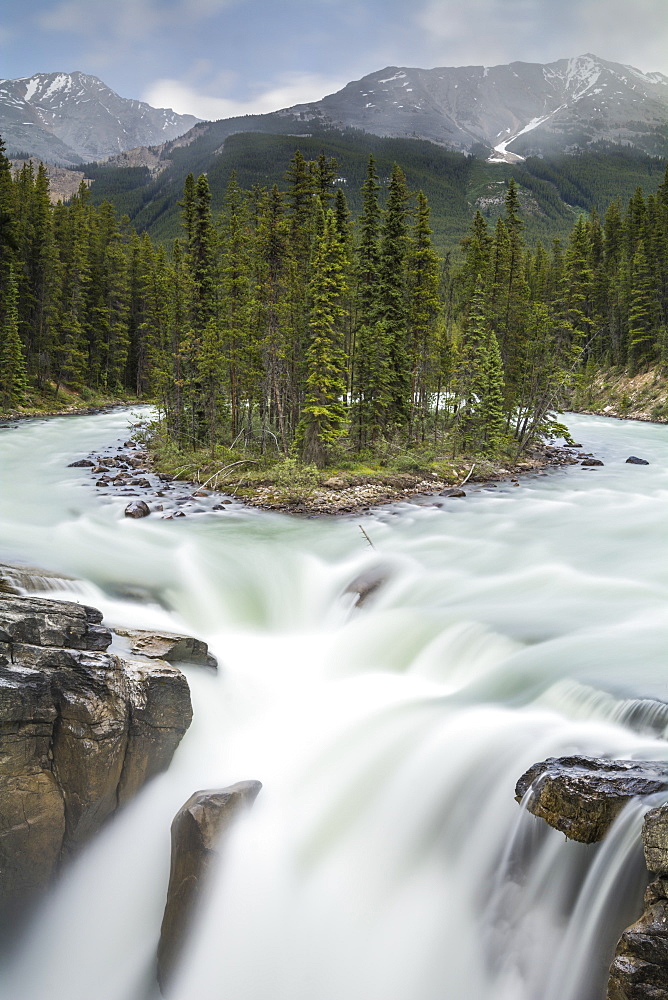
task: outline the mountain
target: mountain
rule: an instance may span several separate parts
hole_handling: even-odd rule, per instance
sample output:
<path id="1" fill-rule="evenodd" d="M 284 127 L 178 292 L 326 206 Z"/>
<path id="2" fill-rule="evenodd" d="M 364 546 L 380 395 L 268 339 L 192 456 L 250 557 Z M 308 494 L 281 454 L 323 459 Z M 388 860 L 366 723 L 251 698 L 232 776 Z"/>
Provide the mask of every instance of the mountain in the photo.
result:
<path id="1" fill-rule="evenodd" d="M 668 77 L 658 73 L 644 73 L 632 67 L 605 61 L 589 54 L 545 64 L 519 62 L 493 67 L 478 66 L 424 70 L 392 66 L 350 83 L 339 92 L 314 103 L 295 106 L 276 114 L 300 123 L 356 128 L 381 136 L 423 138 L 458 151 L 489 155 L 493 160 L 509 162 L 528 155 L 576 151 L 599 141 L 632 146 L 652 155 L 668 155 Z"/>
<path id="2" fill-rule="evenodd" d="M 176 138 L 189 130 L 199 120 L 192 115 L 179 115 L 168 109 L 156 109 L 143 102 L 122 98 L 95 76 L 76 73 L 40 73 L 27 78 L 0 80 L 0 131 L 10 156 L 25 153 L 48 162 L 69 166 L 102 159 L 139 146 L 156 145 Z"/>

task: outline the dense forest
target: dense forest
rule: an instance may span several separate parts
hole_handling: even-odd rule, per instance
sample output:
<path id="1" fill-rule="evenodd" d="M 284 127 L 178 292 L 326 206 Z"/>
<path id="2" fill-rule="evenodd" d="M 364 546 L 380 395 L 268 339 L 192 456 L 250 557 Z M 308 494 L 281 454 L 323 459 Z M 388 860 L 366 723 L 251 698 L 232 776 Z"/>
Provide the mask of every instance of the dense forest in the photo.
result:
<path id="1" fill-rule="evenodd" d="M 528 243 L 567 237 L 580 211 L 604 213 L 611 200 L 628 201 L 638 186 L 653 192 L 665 173 L 665 161 L 626 147 L 596 143 L 575 155 L 553 155 L 544 159 L 533 157 L 514 165 L 487 162 L 485 149 L 479 157 L 452 151 L 425 140 L 380 137 L 354 130 L 315 130 L 312 135 L 280 135 L 252 132 L 221 136 L 220 123 L 211 123 L 195 129 L 183 146 L 175 143 L 150 158 L 153 166 L 128 166 L 127 159 L 85 165 L 85 176 L 93 181 L 90 198 L 95 205 L 111 201 L 120 214 L 127 214 L 137 232 L 148 232 L 154 241 L 169 245 L 181 234 L 181 211 L 178 205 L 187 175 L 208 175 L 214 214 L 223 210 L 226 187 L 233 171 L 241 188 L 283 186 L 285 175 L 297 150 L 309 161 L 323 153 L 337 162 L 336 184 L 343 189 L 354 218 L 362 211 L 362 188 L 369 156 L 373 155 L 381 188 L 386 193 L 394 162 L 401 166 L 411 191 L 422 190 L 429 200 L 434 243 L 441 254 L 456 251 L 477 207 L 492 224 L 504 210 L 503 191 L 512 176 L 517 183 Z"/>
<path id="2" fill-rule="evenodd" d="M 60 385 L 132 395 L 158 403 L 169 438 L 183 448 L 238 446 L 296 456 L 319 467 L 335 460 L 337 451 L 364 452 L 391 438 L 413 445 L 446 439 L 451 450 L 492 453 L 522 449 L 542 432 L 579 379 L 604 365 L 636 369 L 668 362 L 668 174 L 654 195 L 637 190 L 626 206 L 613 201 L 603 216 L 582 214 L 565 242 L 527 246 L 516 185 L 511 178 L 505 187 L 503 212 L 492 227 L 478 211 L 463 244 L 462 260 L 441 259 L 434 249 L 426 195 L 409 190 L 402 169 L 394 165 L 387 184 L 381 184 L 373 155 L 369 157 L 359 190 L 360 211 L 354 225 L 334 160 L 323 153 L 308 161 L 299 150 L 291 159 L 282 187 L 243 189 L 232 176 L 220 212 L 212 212 L 209 178 L 188 176 L 181 200 L 182 233 L 169 249 L 135 233 L 108 202 L 95 206 L 84 183 L 70 203 L 50 206 L 46 169 L 28 164 L 14 175 L 4 154 L 0 158 L 0 403 L 4 410 L 20 407 L 29 391 L 56 392 Z"/>

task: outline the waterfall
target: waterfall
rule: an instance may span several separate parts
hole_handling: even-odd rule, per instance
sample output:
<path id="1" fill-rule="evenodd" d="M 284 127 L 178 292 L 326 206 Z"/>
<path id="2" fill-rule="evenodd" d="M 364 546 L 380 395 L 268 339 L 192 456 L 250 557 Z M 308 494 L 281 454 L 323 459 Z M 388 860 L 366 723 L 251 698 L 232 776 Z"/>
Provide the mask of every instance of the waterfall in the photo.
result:
<path id="1" fill-rule="evenodd" d="M 665 427 L 574 416 L 567 420 L 573 434 L 607 463 L 592 471 L 573 467 L 443 506 L 403 503 L 377 512 L 363 521 L 372 550 L 353 519 L 301 520 L 239 508 L 172 521 L 123 519 L 123 500 L 97 496 L 85 470 L 66 468 L 70 461 L 127 437 L 127 413 L 27 422 L 0 434 L 0 458 L 10 486 L 0 497 L 0 552 L 4 558 L 51 571 L 28 584 L 55 596 L 99 606 L 107 623 L 190 632 L 206 639 L 221 665 L 217 676 L 191 668 L 194 720 L 168 772 L 151 783 L 66 870 L 2 972 L 0 1000 L 146 1000 L 152 998 L 154 959 L 168 876 L 170 819 L 194 790 L 255 778 L 264 784 L 258 800 L 227 841 L 170 994 L 176 1000 L 517 1000 L 603 1000 L 606 968 L 619 933 L 638 914 L 644 881 L 638 836 L 645 806 L 631 803 L 601 845 L 576 845 L 531 816 L 514 801 L 514 782 L 536 760 L 571 753 L 667 761 L 665 687 L 666 651 L 668 435 Z M 359 607 L 351 590 L 362 573 L 382 582 Z M 644 455 L 650 466 L 625 465 L 628 454 Z"/>

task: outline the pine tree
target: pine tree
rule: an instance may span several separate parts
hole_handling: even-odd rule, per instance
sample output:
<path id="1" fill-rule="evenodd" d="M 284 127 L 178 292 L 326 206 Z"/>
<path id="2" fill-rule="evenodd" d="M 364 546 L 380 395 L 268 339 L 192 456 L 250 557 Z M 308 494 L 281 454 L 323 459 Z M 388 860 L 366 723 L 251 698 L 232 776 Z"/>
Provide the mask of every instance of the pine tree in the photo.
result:
<path id="1" fill-rule="evenodd" d="M 342 297 L 345 291 L 345 254 L 338 232 L 334 212 L 330 210 L 326 214 L 323 232 L 315 248 L 313 264 L 313 276 L 310 288 L 311 303 L 309 327 L 310 341 L 307 353 L 306 393 L 297 438 L 304 460 L 320 467 L 324 465 L 329 451 L 345 432 L 346 411 L 342 400 L 346 389 L 346 360 L 342 327 L 344 312 Z"/>
<path id="2" fill-rule="evenodd" d="M 407 304 L 411 381 L 411 406 L 410 429 L 419 428 L 419 436 L 423 441 L 425 437 L 425 422 L 428 411 L 430 395 L 438 365 L 440 344 L 437 332 L 437 323 L 441 309 L 439 297 L 440 261 L 432 245 L 428 201 L 421 190 L 417 200 L 417 215 L 408 251 L 407 264 Z"/>
<path id="3" fill-rule="evenodd" d="M 27 387 L 27 376 L 24 351 L 19 332 L 18 287 L 13 267 L 9 266 L 2 321 L 2 338 L 0 342 L 0 398 L 4 407 L 13 408 L 23 403 Z"/>

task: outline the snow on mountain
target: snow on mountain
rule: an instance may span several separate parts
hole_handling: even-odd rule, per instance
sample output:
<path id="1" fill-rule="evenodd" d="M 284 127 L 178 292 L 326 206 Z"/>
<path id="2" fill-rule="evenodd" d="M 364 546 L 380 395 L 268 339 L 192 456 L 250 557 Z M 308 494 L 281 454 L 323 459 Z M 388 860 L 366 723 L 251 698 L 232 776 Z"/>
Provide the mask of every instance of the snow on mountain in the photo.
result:
<path id="1" fill-rule="evenodd" d="M 66 73 L 58 72 L 11 80 L 0 80 L 0 132 L 9 153 L 26 152 L 46 161 L 68 165 L 101 159 L 141 145 L 153 145 L 174 139 L 186 132 L 199 120 L 193 116 L 179 115 L 169 109 L 156 109 L 143 102 L 122 98 L 96 77 L 78 72 Z"/>
<path id="2" fill-rule="evenodd" d="M 589 53 L 545 65 L 520 62 L 492 67 L 477 66 L 430 69 L 390 67 L 348 84 L 344 89 L 317 102 L 280 111 L 300 121 L 318 121 L 325 126 L 358 128 L 381 136 L 424 138 L 457 150 L 488 155 L 492 161 L 503 162 L 556 150 L 575 151 L 598 141 L 626 144 L 656 155 L 668 155 L 668 78 L 660 73 L 644 73 L 633 67 L 608 62 Z"/>

